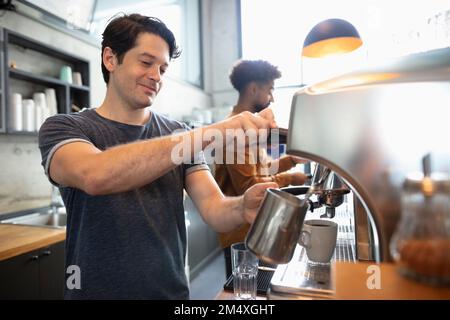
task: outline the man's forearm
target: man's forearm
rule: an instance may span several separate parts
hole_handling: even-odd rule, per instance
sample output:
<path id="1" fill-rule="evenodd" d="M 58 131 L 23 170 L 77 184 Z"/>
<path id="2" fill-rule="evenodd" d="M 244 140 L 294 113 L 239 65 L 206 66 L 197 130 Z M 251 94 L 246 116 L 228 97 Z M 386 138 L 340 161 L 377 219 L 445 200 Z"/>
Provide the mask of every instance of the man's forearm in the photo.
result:
<path id="1" fill-rule="evenodd" d="M 85 188 L 88 193 L 95 195 L 107 194 L 126 191 L 140 187 L 157 179 L 179 165 L 172 160 L 172 151 L 176 145 L 182 143 L 182 139 L 192 134 L 192 130 L 174 137 L 170 136 L 122 145 L 100 152 L 89 157 L 81 164 L 83 172 Z M 181 152 L 190 152 L 181 156 L 185 158 L 192 158 L 193 151 L 192 150 L 181 150 Z"/>
<path id="2" fill-rule="evenodd" d="M 209 145 L 213 140 L 209 139 L 205 133 L 208 129 L 214 129 L 221 134 L 224 134 L 225 128 L 221 122 L 210 126 L 183 132 L 178 134 L 151 139 L 118 146 L 93 155 L 90 158 L 83 162 L 85 182 L 88 193 L 95 195 L 107 194 L 131 190 L 142 186 L 152 182 L 182 163 L 193 163 L 195 156 Z"/>
<path id="3" fill-rule="evenodd" d="M 207 224 L 213 228 L 216 232 L 225 233 L 234 230 L 245 222 L 244 215 L 244 208 L 243 195 L 238 197 L 224 197 L 210 201 L 210 204 L 208 208 L 208 212 L 204 216 Z"/>

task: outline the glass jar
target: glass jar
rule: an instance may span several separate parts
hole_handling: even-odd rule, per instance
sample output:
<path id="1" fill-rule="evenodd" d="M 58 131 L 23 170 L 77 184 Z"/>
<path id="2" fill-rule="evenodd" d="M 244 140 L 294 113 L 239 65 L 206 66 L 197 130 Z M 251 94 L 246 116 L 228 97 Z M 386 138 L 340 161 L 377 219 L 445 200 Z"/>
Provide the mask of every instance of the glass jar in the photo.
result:
<path id="1" fill-rule="evenodd" d="M 446 286 L 450 285 L 450 180 L 448 176 L 443 174 L 423 174 L 419 173 L 407 177 L 404 183 L 401 202 L 402 208 L 401 219 L 392 238 L 390 249 L 392 256 L 397 263 L 399 272 L 403 275 L 433 285 Z"/>

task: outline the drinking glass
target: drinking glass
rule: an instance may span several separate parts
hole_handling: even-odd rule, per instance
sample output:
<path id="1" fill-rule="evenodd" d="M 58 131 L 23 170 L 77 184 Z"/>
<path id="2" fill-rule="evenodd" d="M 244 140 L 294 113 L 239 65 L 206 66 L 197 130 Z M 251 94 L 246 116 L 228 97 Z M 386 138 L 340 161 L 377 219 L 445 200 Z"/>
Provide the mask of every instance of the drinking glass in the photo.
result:
<path id="1" fill-rule="evenodd" d="M 244 242 L 240 242 L 232 244 L 231 249 L 232 266 L 233 274 L 234 295 L 236 300 L 255 300 L 256 298 L 257 287 L 258 259 L 252 252 L 247 249 Z"/>

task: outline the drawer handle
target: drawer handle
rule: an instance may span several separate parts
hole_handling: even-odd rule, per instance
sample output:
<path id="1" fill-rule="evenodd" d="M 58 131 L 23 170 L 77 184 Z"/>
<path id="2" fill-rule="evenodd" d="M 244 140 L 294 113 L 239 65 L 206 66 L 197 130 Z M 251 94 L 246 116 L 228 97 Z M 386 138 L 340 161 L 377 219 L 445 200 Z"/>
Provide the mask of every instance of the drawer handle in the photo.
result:
<path id="1" fill-rule="evenodd" d="M 39 259 L 39 256 L 38 255 L 34 255 L 30 257 L 30 259 L 31 261 L 35 261 Z"/>
<path id="2" fill-rule="evenodd" d="M 44 256 L 50 256 L 52 252 L 49 250 L 45 250 L 43 253 Z"/>

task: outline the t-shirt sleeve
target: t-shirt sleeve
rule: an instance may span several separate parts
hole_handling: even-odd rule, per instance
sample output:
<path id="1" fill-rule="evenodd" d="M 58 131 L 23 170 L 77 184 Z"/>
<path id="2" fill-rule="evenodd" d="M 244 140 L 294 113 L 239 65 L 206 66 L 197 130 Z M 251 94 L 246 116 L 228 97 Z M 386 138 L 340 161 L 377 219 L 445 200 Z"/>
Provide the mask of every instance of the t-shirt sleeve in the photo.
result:
<path id="1" fill-rule="evenodd" d="M 41 163 L 50 182 L 56 186 L 60 187 L 57 183 L 52 180 L 49 174 L 50 163 L 54 154 L 60 147 L 73 142 L 83 142 L 93 144 L 88 137 L 76 123 L 73 119 L 66 115 L 57 115 L 47 119 L 41 127 L 39 131 L 39 146 L 42 159 Z"/>
<path id="2" fill-rule="evenodd" d="M 189 174 L 199 170 L 210 170 L 209 166 L 207 164 L 203 151 L 198 151 L 200 152 L 195 153 L 192 159 L 191 163 L 187 163 L 183 164 L 184 172 L 185 172 L 185 176 L 189 175 Z M 185 124 L 183 124 L 183 128 L 187 130 L 187 131 L 191 130 L 191 128 Z"/>

